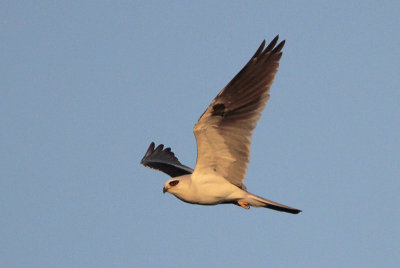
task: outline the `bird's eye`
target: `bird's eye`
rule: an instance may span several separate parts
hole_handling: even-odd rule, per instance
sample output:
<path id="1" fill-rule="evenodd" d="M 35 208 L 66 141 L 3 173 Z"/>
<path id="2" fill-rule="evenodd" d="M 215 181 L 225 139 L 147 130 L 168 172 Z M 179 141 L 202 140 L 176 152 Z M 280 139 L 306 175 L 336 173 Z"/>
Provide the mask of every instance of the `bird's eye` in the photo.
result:
<path id="1" fill-rule="evenodd" d="M 175 186 L 180 182 L 178 180 L 174 180 L 174 181 L 169 182 L 169 185 L 171 186 Z"/>

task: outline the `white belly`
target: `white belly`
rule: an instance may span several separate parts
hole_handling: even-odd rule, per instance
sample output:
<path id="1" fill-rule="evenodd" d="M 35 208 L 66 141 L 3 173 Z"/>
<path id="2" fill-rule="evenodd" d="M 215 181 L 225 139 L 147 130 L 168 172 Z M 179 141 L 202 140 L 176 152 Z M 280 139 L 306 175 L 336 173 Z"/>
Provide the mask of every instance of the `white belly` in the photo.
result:
<path id="1" fill-rule="evenodd" d="M 208 205 L 214 205 L 228 202 L 233 201 L 244 198 L 248 193 L 234 185 L 229 182 L 222 177 L 211 174 L 203 175 L 202 174 L 200 178 L 197 174 L 192 174 L 190 187 L 184 192 L 174 195 L 183 201 L 195 204 Z"/>

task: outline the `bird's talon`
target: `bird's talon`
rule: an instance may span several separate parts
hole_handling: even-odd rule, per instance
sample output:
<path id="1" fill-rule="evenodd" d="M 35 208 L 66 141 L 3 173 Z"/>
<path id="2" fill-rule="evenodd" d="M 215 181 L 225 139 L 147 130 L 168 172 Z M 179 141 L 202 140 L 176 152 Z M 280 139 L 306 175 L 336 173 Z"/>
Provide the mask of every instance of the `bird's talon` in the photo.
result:
<path id="1" fill-rule="evenodd" d="M 238 205 L 246 209 L 250 209 L 250 207 L 248 203 L 246 202 L 241 201 L 237 201 Z"/>

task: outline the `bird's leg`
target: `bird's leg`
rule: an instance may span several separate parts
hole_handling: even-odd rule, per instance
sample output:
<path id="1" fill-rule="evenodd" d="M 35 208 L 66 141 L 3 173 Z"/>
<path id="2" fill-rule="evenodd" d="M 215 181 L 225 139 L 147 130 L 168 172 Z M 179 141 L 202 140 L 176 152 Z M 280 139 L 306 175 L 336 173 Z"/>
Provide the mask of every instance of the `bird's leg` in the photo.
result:
<path id="1" fill-rule="evenodd" d="M 243 201 L 237 201 L 237 204 L 242 207 L 246 209 L 249 209 L 250 207 L 248 203 Z"/>

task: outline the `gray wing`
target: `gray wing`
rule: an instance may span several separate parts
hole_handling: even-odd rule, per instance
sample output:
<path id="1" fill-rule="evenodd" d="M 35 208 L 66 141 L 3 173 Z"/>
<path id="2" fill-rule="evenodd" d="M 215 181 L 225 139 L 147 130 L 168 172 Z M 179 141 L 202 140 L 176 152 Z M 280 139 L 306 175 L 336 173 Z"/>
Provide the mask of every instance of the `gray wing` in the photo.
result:
<path id="1" fill-rule="evenodd" d="M 197 122 L 193 130 L 197 141 L 197 161 L 194 172 L 196 174 L 204 174 L 217 173 L 233 184 L 244 189 L 243 183 L 248 165 L 251 141 L 253 132 L 269 97 L 269 91 L 279 66 L 279 61 L 282 55 L 281 51 L 284 45 L 285 41 L 280 42 L 276 47 L 279 36 L 276 36 L 264 50 L 265 43 L 265 39 L 256 52 L 250 60 L 244 67 L 215 98 L 210 105 Z M 201 179 L 201 175 L 196 177 Z"/>
<path id="2" fill-rule="evenodd" d="M 165 145 L 161 144 L 155 148 L 154 142 L 152 142 L 149 147 L 147 151 L 141 161 L 141 165 L 142 164 L 147 167 L 161 171 L 167 174 L 172 177 L 177 177 L 179 176 L 193 173 L 193 169 L 181 164 L 170 148 L 163 149 Z"/>

